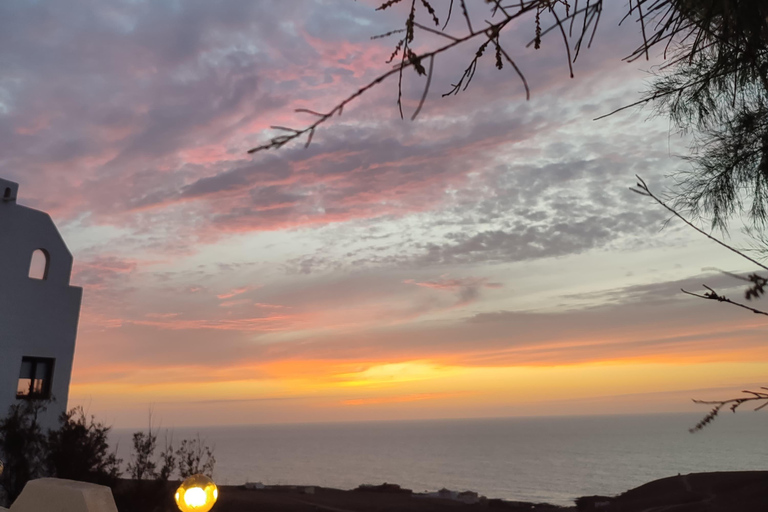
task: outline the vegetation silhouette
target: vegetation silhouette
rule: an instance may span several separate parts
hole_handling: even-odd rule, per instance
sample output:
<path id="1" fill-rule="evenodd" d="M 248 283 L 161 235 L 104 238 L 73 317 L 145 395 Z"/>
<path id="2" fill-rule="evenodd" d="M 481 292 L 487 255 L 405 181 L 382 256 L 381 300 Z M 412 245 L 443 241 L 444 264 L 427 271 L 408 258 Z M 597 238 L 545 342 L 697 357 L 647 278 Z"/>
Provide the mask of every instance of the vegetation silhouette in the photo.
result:
<path id="1" fill-rule="evenodd" d="M 20 400 L 9 408 L 7 415 L 0 420 L 0 458 L 5 463 L 0 478 L 0 504 L 10 505 L 19 495 L 28 481 L 35 478 L 54 477 L 94 483 L 111 487 L 120 510 L 124 512 L 162 510 L 175 510 L 172 491 L 176 485 L 169 481 L 176 472 L 181 480 L 193 474 L 203 473 L 211 477 L 215 466 L 214 449 L 199 437 L 183 440 L 175 451 L 172 442 L 166 433 L 164 448 L 156 459 L 158 430 L 152 427 L 151 414 L 148 431 L 133 433 L 130 460 L 127 467 L 131 480 L 121 480 L 123 462 L 109 446 L 111 427 L 87 415 L 83 407 L 74 407 L 60 416 L 58 428 L 47 430 L 40 425 L 38 418 L 46 409 L 51 400 Z"/>

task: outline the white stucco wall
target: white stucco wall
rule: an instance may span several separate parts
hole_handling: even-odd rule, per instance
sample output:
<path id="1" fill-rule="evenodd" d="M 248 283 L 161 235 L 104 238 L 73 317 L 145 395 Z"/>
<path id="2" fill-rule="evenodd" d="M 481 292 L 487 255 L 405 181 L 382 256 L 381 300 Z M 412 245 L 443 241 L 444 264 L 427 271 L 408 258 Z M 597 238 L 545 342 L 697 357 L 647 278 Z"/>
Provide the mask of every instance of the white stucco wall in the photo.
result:
<path id="1" fill-rule="evenodd" d="M 82 288 L 69 286 L 73 259 L 51 218 L 46 213 L 22 206 L 16 203 L 18 185 L 0 178 L 0 416 L 5 416 L 10 405 L 18 401 L 16 394 L 23 356 L 55 358 L 51 389 L 55 401 L 40 419 L 44 427 L 56 426 L 58 415 L 66 409 L 82 293 Z M 32 254 L 38 249 L 43 249 L 50 255 L 46 280 L 31 279 L 29 275 Z"/>

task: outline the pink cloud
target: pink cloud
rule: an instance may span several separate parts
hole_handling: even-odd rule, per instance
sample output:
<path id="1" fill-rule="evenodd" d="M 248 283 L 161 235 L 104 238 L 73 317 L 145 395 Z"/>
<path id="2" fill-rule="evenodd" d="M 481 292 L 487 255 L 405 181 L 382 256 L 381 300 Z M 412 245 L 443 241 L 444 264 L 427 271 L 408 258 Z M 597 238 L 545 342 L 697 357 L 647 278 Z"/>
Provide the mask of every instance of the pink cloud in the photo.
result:
<path id="1" fill-rule="evenodd" d="M 252 303 L 250 299 L 238 299 L 236 300 L 226 300 L 220 303 L 219 307 L 225 308 L 229 308 L 239 306 Z"/>
<path id="2" fill-rule="evenodd" d="M 147 318 L 160 319 L 164 319 L 173 318 L 179 316 L 179 313 L 148 313 L 145 315 Z"/>
<path id="3" fill-rule="evenodd" d="M 76 260 L 73 270 L 72 282 L 83 286 L 89 290 L 101 289 L 108 291 L 108 287 L 115 287 L 119 283 L 126 282 L 137 269 L 140 263 L 138 259 L 125 258 L 104 254 L 95 257 L 89 260 Z"/>
<path id="4" fill-rule="evenodd" d="M 290 307 L 288 306 L 276 304 L 258 303 L 254 303 L 253 305 L 258 308 L 269 309 L 285 309 Z"/>
<path id="5" fill-rule="evenodd" d="M 259 287 L 247 286 L 242 287 L 234 288 L 224 293 L 217 295 L 217 298 L 221 300 L 228 299 L 247 292 L 258 288 Z"/>
<path id="6" fill-rule="evenodd" d="M 482 62 L 468 91 L 455 98 L 440 98 L 476 51 L 470 48 L 440 56 L 426 107 L 415 123 L 398 119 L 396 79 L 380 84 L 318 130 L 309 149 L 297 144 L 251 157 L 244 152 L 266 138 L 271 125 L 301 126 L 313 117 L 293 112 L 295 108 L 327 109 L 387 69 L 393 41 L 368 38 L 402 24 L 401 11 L 377 13 L 360 3 L 275 2 L 266 7 L 257 2 L 182 3 L 170 11 L 157 2 L 126 3 L 119 8 L 127 24 L 118 27 L 101 3 L 73 2 L 16 2 L 0 15 L 0 54 L 7 53 L 5 73 L 14 78 L 0 123 L 0 166 L 22 185 L 21 203 L 49 211 L 66 233 L 92 229 L 100 236 L 72 237 L 76 260 L 73 284 L 85 286 L 76 378 L 103 373 L 105 381 L 160 367 L 175 368 L 172 378 L 222 378 L 236 369 L 256 370 L 273 361 L 341 362 L 432 360 L 470 366 L 565 364 L 627 358 L 744 358 L 749 351 L 763 358 L 761 325 L 714 318 L 697 310 L 644 311 L 660 325 L 649 328 L 635 306 L 546 314 L 501 311 L 465 318 L 460 308 L 501 294 L 502 284 L 483 277 L 435 277 L 448 265 L 459 275 L 486 275 L 482 264 L 571 255 L 608 244 L 654 217 L 621 215 L 638 207 L 606 191 L 628 167 L 657 169 L 667 154 L 666 131 L 644 127 L 641 141 L 634 125 L 610 124 L 610 139 L 575 124 L 626 99 L 628 67 L 618 61 L 633 42 L 605 20 L 598 35 L 603 42 L 581 56 L 576 80 L 567 80 L 560 42 L 551 37 L 539 53 L 522 49 L 531 27 L 507 35 L 533 86 L 533 102 L 526 104 L 515 73 L 495 70 L 490 54 Z M 244 233 L 292 230 L 307 233 L 307 243 L 284 247 L 297 260 L 326 242 L 328 266 L 284 276 L 286 266 L 263 266 L 271 286 L 238 286 L 253 281 L 254 272 L 215 266 L 226 261 L 195 261 L 201 247 Z M 409 217 L 423 223 L 386 247 L 346 238 L 347 225 L 371 229 Z M 406 110 L 416 107 L 424 80 L 408 71 L 403 84 Z M 116 226 L 122 236 L 100 239 L 103 227 Z M 51 18 L 57 21 L 55 46 L 47 38 Z M 418 320 L 442 314 L 448 319 L 423 325 Z M 152 273 L 151 264 L 164 261 L 168 271 Z M 370 280 L 359 269 L 371 269 L 379 278 Z"/>

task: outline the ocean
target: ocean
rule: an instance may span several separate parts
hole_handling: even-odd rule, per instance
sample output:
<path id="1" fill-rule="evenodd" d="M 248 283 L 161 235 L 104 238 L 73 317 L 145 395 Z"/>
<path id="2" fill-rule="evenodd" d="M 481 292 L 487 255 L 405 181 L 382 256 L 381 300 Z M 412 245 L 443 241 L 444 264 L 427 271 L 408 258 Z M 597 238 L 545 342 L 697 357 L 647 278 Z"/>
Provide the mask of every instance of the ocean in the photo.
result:
<path id="1" fill-rule="evenodd" d="M 227 427 L 179 428 L 172 431 L 174 441 L 199 434 L 214 450 L 216 461 L 214 476 L 216 483 L 234 485 L 258 481 L 268 484 L 317 485 L 351 490 L 361 484 L 394 483 L 418 491 L 443 489 L 472 490 L 491 498 L 571 505 L 576 497 L 586 495 L 614 495 L 658 478 L 694 472 L 768 469 L 768 413 L 746 411 L 735 414 L 728 412 L 702 431 L 692 435 L 687 430 L 703 416 L 687 414 L 477 419 L 237 426 Z M 114 430 L 111 442 L 119 442 L 118 454 L 128 462 L 131 430 Z"/>

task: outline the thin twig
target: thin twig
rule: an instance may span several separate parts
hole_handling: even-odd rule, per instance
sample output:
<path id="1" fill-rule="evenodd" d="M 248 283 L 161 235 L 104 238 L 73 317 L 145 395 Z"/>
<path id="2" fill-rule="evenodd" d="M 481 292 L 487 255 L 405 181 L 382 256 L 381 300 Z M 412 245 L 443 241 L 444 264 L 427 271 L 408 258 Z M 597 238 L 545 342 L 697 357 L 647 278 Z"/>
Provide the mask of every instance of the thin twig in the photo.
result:
<path id="1" fill-rule="evenodd" d="M 500 51 L 507 61 L 513 68 L 522 82 L 526 93 L 526 100 L 530 100 L 530 89 L 527 81 L 524 75 L 512 58 L 511 58 L 500 44 L 498 47 Z"/>
<path id="2" fill-rule="evenodd" d="M 485 35 L 487 31 L 472 32 L 460 38 L 450 38 L 450 42 L 431 51 L 418 55 L 416 59 L 410 58 L 403 60 L 392 69 L 382 74 L 343 100 L 326 113 L 322 113 L 307 109 L 297 109 L 298 112 L 310 113 L 318 118 L 314 122 L 302 129 L 292 130 L 289 135 L 281 135 L 273 138 L 268 142 L 248 150 L 249 154 L 268 149 L 279 149 L 295 139 L 314 132 L 317 128 L 335 115 L 341 115 L 345 106 L 358 98 L 374 87 L 393 75 L 400 75 L 404 69 L 411 67 L 415 64 L 416 60 L 420 61 L 426 58 L 430 58 L 447 51 L 480 35 Z M 490 26 L 489 30 L 499 31 L 511 21 L 521 17 L 531 11 L 534 7 L 534 3 L 524 4 L 523 8 L 510 16 Z M 522 79 L 526 92 L 526 98 L 530 97 L 529 87 L 521 72 L 506 52 L 504 52 L 505 57 Z"/>
<path id="3" fill-rule="evenodd" d="M 657 92 L 652 95 L 632 103 L 625 105 L 610 112 L 594 118 L 593 121 L 604 119 L 622 111 L 654 101 L 667 96 L 678 94 L 689 88 L 696 86 L 703 86 L 710 81 L 728 74 L 725 70 L 723 72 L 716 74 L 709 74 L 702 78 L 692 82 L 688 82 L 680 86 L 670 90 L 662 92 Z"/>
<path id="4" fill-rule="evenodd" d="M 720 295 L 707 285 L 703 285 L 704 288 L 707 288 L 710 292 L 702 295 L 702 294 L 693 293 L 681 288 L 681 291 L 686 294 L 700 298 L 710 300 L 717 300 L 718 302 L 722 302 L 734 305 L 750 311 L 753 313 L 768 316 L 768 312 L 763 311 L 732 300 L 724 296 Z"/>
<path id="5" fill-rule="evenodd" d="M 411 118 L 411 121 L 415 120 L 422 108 L 426 100 L 430 86 L 433 73 L 433 69 L 435 57 L 431 55 L 429 62 L 429 69 L 427 74 L 427 78 L 423 93 L 418 105 L 413 114 Z"/>
<path id="6" fill-rule="evenodd" d="M 460 4 L 462 9 L 462 12 L 467 24 L 470 34 L 475 34 L 472 25 L 468 12 L 465 2 L 465 0 L 460 0 Z"/>
<path id="7" fill-rule="evenodd" d="M 501 46 L 499 37 L 501 30 L 508 26 L 509 22 L 532 12 L 549 12 L 556 21 L 544 31 L 538 30 L 536 41 L 540 41 L 541 36 L 555 29 L 559 29 L 565 45 L 570 75 L 574 75 L 573 64 L 578 57 L 585 38 L 589 35 L 588 47 L 592 45 L 602 12 L 603 0 L 586 0 L 581 6 L 578 0 L 571 6 L 563 0 L 521 0 L 504 5 L 502 0 L 489 0 L 492 16 L 501 14 L 503 19 L 494 23 L 489 22 L 489 29 L 475 31 L 466 0 L 458 0 L 469 34 L 458 36 L 445 32 L 452 15 L 454 0 L 450 0 L 447 15 L 441 29 L 425 25 L 416 21 L 416 1 L 411 0 L 405 28 L 397 29 L 375 37 L 382 37 L 405 33 L 396 46 L 390 60 L 400 57 L 395 67 L 371 81 L 343 100 L 325 114 L 305 109 L 298 110 L 317 117 L 312 123 L 302 129 L 291 129 L 248 151 L 251 154 L 265 149 L 280 148 L 299 137 L 311 137 L 318 127 L 335 115 L 340 115 L 344 107 L 392 75 L 398 75 L 398 91 L 397 104 L 400 115 L 404 119 L 403 98 L 403 73 L 406 68 L 413 67 L 420 74 L 428 74 L 421 63 L 428 58 L 433 66 L 435 56 L 486 33 L 489 39 L 478 47 L 480 54 L 491 40 L 496 48 L 497 64 L 501 61 L 500 55 L 511 65 L 522 82 L 526 92 L 526 98 L 530 99 L 530 90 L 524 75 L 513 59 Z M 649 47 L 662 42 L 669 41 L 676 35 L 682 35 L 691 25 L 671 4 L 671 0 L 632 0 L 628 16 L 637 11 L 642 30 L 643 44 L 626 59 L 631 60 L 640 55 L 648 55 Z M 432 50 L 417 54 L 412 50 L 415 28 L 443 38 L 449 43 Z M 479 56 L 477 54 L 449 94 L 465 90 L 476 71 Z M 569 40 L 576 17 L 583 17 L 581 32 L 572 49 Z M 439 21 L 428 0 L 421 0 L 421 4 L 425 7 L 439 28 Z M 386 0 L 376 10 L 384 10 L 406 1 L 402 0 Z M 646 18 L 657 20 L 653 35 L 646 33 Z M 555 8 L 559 2 L 566 6 L 565 17 L 561 19 Z M 685 38 L 696 37 L 700 27 L 691 27 Z M 647 102 L 652 100 L 648 98 L 611 113 Z M 424 101 L 420 101 L 416 112 L 412 117 L 421 112 Z M 563 25 L 570 20 L 568 31 Z M 426 82 L 431 85 L 430 76 Z"/>
<path id="8" fill-rule="evenodd" d="M 449 8 L 445 23 L 442 28 L 444 30 L 447 26 L 449 21 L 450 21 L 452 13 L 454 0 L 450 0 Z"/>
<path id="9" fill-rule="evenodd" d="M 638 0 L 637 3 L 638 16 L 641 26 L 642 37 L 644 42 L 647 42 L 647 38 L 645 26 L 645 19 L 642 12 L 642 3 Z M 647 44 L 644 47 L 646 59 L 648 62 L 649 58 L 649 50 Z"/>
<path id="10" fill-rule="evenodd" d="M 753 396 L 714 401 L 692 399 L 695 404 L 714 405 L 711 411 L 704 416 L 694 427 L 689 429 L 689 432 L 694 433 L 701 430 L 714 420 L 722 409 L 727 406 L 733 413 L 744 403 L 756 401 L 766 401 L 754 409 L 756 411 L 760 410 L 768 405 L 768 393 L 761 391 L 742 390 L 742 392 Z M 762 387 L 760 389 L 766 390 L 768 388 Z"/>
<path id="11" fill-rule="evenodd" d="M 630 188 L 632 191 L 651 198 L 668 211 L 681 220 L 687 225 L 696 231 L 725 248 L 747 260 L 763 269 L 768 271 L 768 267 L 759 262 L 702 230 L 689 221 L 674 209 L 668 205 L 650 191 L 647 185 L 641 177 L 636 175 L 638 181 L 637 185 L 638 189 Z"/>
<path id="12" fill-rule="evenodd" d="M 421 24 L 417 22 L 414 22 L 413 25 L 427 32 L 433 33 L 433 34 L 444 37 L 453 41 L 457 41 L 457 38 L 443 31 L 434 29 L 430 27 Z"/>
<path id="13" fill-rule="evenodd" d="M 554 8 L 552 8 L 551 12 L 555 19 L 556 23 L 559 28 L 561 32 L 565 47 L 567 56 L 570 78 L 574 78 L 573 64 L 572 61 L 570 49 L 567 36 L 563 26 Z"/>

